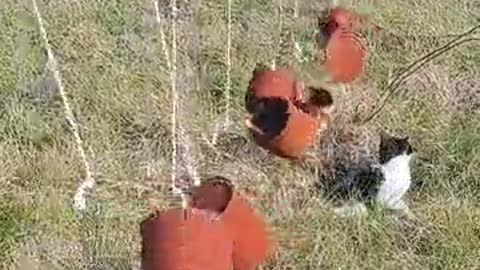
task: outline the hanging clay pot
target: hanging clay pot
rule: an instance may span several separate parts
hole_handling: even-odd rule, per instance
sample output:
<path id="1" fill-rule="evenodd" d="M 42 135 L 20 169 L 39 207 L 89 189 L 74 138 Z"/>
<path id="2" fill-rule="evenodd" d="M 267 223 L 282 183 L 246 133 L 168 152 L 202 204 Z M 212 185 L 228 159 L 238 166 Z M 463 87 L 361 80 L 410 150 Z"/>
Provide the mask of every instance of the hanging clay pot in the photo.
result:
<path id="1" fill-rule="evenodd" d="M 233 244 L 225 228 L 221 222 L 213 222 L 208 219 L 206 215 L 199 213 L 193 213 L 192 210 L 174 209 L 159 212 L 142 222 L 141 226 L 142 244 L 142 270 L 179 270 L 183 269 L 200 270 L 208 269 L 217 270 L 227 270 L 233 264 L 232 257 Z"/>
<path id="2" fill-rule="evenodd" d="M 343 28 L 338 28 L 332 35 L 329 40 L 325 52 L 325 56 L 326 58 L 324 64 L 331 81 L 337 83 L 344 83 L 353 81 L 363 73 L 366 61 L 367 51 L 366 41 L 360 33 L 350 31 Z"/>
<path id="3" fill-rule="evenodd" d="M 247 205 L 236 207 L 238 198 L 233 192 L 233 187 L 227 179 L 220 177 L 215 177 L 192 189 L 191 194 L 190 208 L 186 210 L 182 209 L 171 209 L 159 212 L 143 221 L 141 225 L 142 245 L 142 270 L 178 270 L 182 269 L 197 270 L 213 270 L 252 269 L 265 260 L 272 244 L 266 244 L 264 239 L 268 239 L 266 226 L 262 218 L 254 213 Z M 250 225 L 251 229 L 241 231 L 236 227 L 231 225 L 231 221 L 238 222 L 243 222 Z M 247 256 L 242 256 L 246 249 Z M 252 237 L 260 239 L 253 241 Z M 238 256 L 243 259 L 238 262 Z M 246 265 L 253 268 L 245 268 Z"/>
<path id="4" fill-rule="evenodd" d="M 331 107 L 333 103 L 330 92 L 323 90 L 321 95 L 314 94 L 310 99 L 305 102 L 301 101 L 293 102 L 287 99 L 278 97 L 266 98 L 259 100 L 257 110 L 247 118 L 246 124 L 255 142 L 260 146 L 281 157 L 295 159 L 301 157 L 303 153 L 317 141 L 317 133 L 319 129 L 325 129 L 328 125 L 330 117 L 327 113 L 321 113 L 322 109 L 326 109 Z M 326 104 L 322 101 L 327 98 Z"/>
<path id="5" fill-rule="evenodd" d="M 226 229 L 233 240 L 233 262 L 235 270 L 253 270 L 257 266 L 265 261 L 269 254 L 274 248 L 274 241 L 266 223 L 263 218 L 250 207 L 247 201 L 233 193 L 226 209 L 221 209 L 223 212 L 221 219 L 224 224 Z M 195 189 L 193 193 L 194 206 L 201 209 L 214 208 L 203 200 L 197 200 L 196 197 L 209 198 L 217 198 L 218 201 L 225 201 L 226 187 L 231 185 L 230 181 L 218 176 L 205 181 L 202 187 Z"/>
<path id="6" fill-rule="evenodd" d="M 308 148 L 314 145 L 317 139 L 317 132 L 320 122 L 319 120 L 290 103 L 288 111 L 289 115 L 286 127 L 285 128 L 278 137 L 271 141 L 270 146 L 273 152 L 281 157 L 294 158 L 300 157 Z"/>
<path id="7" fill-rule="evenodd" d="M 284 68 L 282 69 L 273 70 L 265 69 L 255 69 L 252 78 L 249 83 L 248 89 L 245 98 L 245 105 L 248 112 L 252 113 L 257 110 L 260 102 L 266 98 L 278 97 L 295 102 L 299 101 L 303 99 L 303 83 L 296 79 L 295 75 L 292 70 Z"/>
<path id="8" fill-rule="evenodd" d="M 368 16 L 357 13 L 349 9 L 342 7 L 336 7 L 328 11 L 329 12 L 325 22 L 322 18 L 319 22 L 322 31 L 325 35 L 329 36 L 333 34 L 337 29 L 341 28 L 357 32 L 359 31 L 370 30 L 375 33 L 383 29 L 375 24 Z"/>
<path id="9" fill-rule="evenodd" d="M 330 12 L 328 16 L 326 25 L 325 30 L 328 35 L 332 35 L 337 29 L 341 28 L 353 30 L 358 31 L 361 27 L 360 18 L 358 15 L 347 9 L 342 7 L 334 7 Z"/>

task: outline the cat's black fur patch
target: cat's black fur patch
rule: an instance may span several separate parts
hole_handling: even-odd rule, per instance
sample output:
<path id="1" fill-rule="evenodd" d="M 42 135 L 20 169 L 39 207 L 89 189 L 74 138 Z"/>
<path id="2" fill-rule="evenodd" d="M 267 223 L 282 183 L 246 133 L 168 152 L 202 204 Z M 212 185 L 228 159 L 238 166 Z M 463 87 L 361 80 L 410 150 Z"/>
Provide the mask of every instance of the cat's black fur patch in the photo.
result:
<path id="1" fill-rule="evenodd" d="M 321 188 L 327 188 L 327 198 L 332 200 L 335 202 L 343 203 L 349 200 L 355 200 L 364 202 L 373 199 L 378 191 L 378 188 L 384 179 L 381 170 L 370 165 L 374 164 L 373 160 L 364 161 L 353 165 L 348 165 L 341 163 L 337 163 L 335 167 L 335 172 L 333 176 L 328 178 L 322 177 L 321 182 L 330 184 Z"/>
<path id="2" fill-rule="evenodd" d="M 327 197 L 333 201 L 343 203 L 347 200 L 355 200 L 368 203 L 372 201 L 378 192 L 378 189 L 385 179 L 380 168 L 376 166 L 375 157 L 365 157 L 355 164 L 346 164 L 340 161 L 335 164 L 335 172 L 333 176 L 320 176 L 320 183 L 324 184 L 321 188 L 326 189 Z M 378 155 L 378 159 L 382 165 L 393 158 L 404 153 L 411 154 L 413 149 L 408 141 L 408 137 L 404 138 L 396 137 L 382 134 Z"/>
<path id="3" fill-rule="evenodd" d="M 254 125 L 264 132 L 262 137 L 268 140 L 274 138 L 280 134 L 285 128 L 287 124 L 290 115 L 288 112 L 289 103 L 286 99 L 277 97 L 261 98 L 256 98 L 252 98 L 252 102 L 254 102 L 252 111 L 253 117 L 251 121 Z"/>

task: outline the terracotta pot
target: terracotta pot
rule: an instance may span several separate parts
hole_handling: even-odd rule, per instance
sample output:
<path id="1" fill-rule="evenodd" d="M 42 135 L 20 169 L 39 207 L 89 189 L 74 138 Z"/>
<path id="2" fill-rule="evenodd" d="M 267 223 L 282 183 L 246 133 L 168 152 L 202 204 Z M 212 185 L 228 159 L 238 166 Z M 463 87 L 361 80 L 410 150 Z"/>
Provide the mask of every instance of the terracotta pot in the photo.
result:
<path id="1" fill-rule="evenodd" d="M 356 32 L 353 32 L 343 28 L 339 28 L 333 33 L 328 42 L 325 53 L 326 57 L 324 64 L 332 82 L 340 82 L 344 83 L 353 81 L 361 75 L 364 71 L 365 61 L 366 63 L 367 50 L 366 43 L 362 35 Z"/>
<path id="2" fill-rule="evenodd" d="M 333 105 L 333 101 L 329 92 L 324 90 L 320 91 L 317 89 L 311 97 L 305 103 L 301 100 L 293 100 L 289 97 L 263 97 L 256 100 L 256 105 L 247 118 L 246 124 L 255 142 L 260 146 L 281 157 L 294 159 L 298 158 L 310 147 L 317 142 L 317 134 L 319 127 L 323 129 L 327 127 L 329 122 L 329 109 Z M 281 91 L 291 93 L 297 91 L 292 89 L 296 87 L 303 93 L 303 83 L 299 82 L 295 85 L 295 79 L 287 77 L 282 80 L 290 87 L 290 91 L 283 90 Z M 262 81 L 261 87 L 256 89 L 274 89 L 281 80 L 277 78 L 275 83 L 268 84 L 267 81 Z"/>
<path id="3" fill-rule="evenodd" d="M 274 250 L 275 242 L 263 218 L 254 211 L 242 197 L 234 196 L 230 202 L 223 218 L 228 231 L 232 236 L 234 244 L 233 255 L 234 270 L 253 270 L 258 265 L 264 262 L 272 250 Z"/>
<path id="4" fill-rule="evenodd" d="M 262 218 L 244 203 L 239 203 L 240 198 L 233 193 L 233 187 L 228 180 L 220 177 L 215 177 L 192 190 L 190 209 L 186 210 L 180 209 L 171 209 L 158 212 L 141 223 L 142 247 L 142 270 L 175 270 L 179 269 L 200 270 L 212 270 L 253 269 L 265 260 L 272 247 L 266 226 Z M 237 226 L 236 224 L 249 225 L 248 229 Z"/>
<path id="5" fill-rule="evenodd" d="M 333 34 L 337 29 L 342 28 L 347 29 L 351 31 L 362 31 L 368 29 L 377 32 L 383 29 L 377 25 L 370 20 L 368 16 L 362 15 L 343 7 L 336 7 L 331 9 L 327 18 L 327 20 L 322 30 L 325 34 L 329 36 Z"/>
<path id="6" fill-rule="evenodd" d="M 296 158 L 300 156 L 311 146 L 316 143 L 317 136 L 317 132 L 319 125 L 319 121 L 311 115 L 303 111 L 294 105 L 290 103 L 289 110 L 289 116 L 286 127 L 278 137 L 271 141 L 270 146 L 273 152 L 282 157 L 292 158 Z"/>
<path id="7" fill-rule="evenodd" d="M 272 70 L 264 69 L 260 70 L 256 69 L 253 73 L 252 79 L 250 80 L 247 92 L 245 98 L 246 108 L 249 113 L 254 113 L 258 108 L 258 102 L 263 99 L 276 97 L 286 99 L 293 102 L 295 102 L 303 99 L 303 83 L 295 78 L 295 74 L 290 70 L 285 68 L 283 69 Z"/>
<path id="8" fill-rule="evenodd" d="M 325 129 L 329 126 L 330 116 L 312 109 L 312 114 L 306 112 L 291 103 L 289 103 L 288 115 L 286 121 L 285 126 L 277 136 L 266 135 L 257 129 L 252 122 L 247 123 L 251 135 L 255 142 L 260 146 L 270 151 L 274 154 L 281 157 L 294 159 L 299 158 L 307 151 L 307 149 L 315 144 L 317 140 L 317 134 L 320 129 Z M 282 121 L 280 118 L 276 121 Z"/>
<path id="9" fill-rule="evenodd" d="M 246 270 L 253 269 L 264 261 L 273 249 L 274 243 L 266 223 L 260 215 L 254 211 L 245 200 L 238 195 L 233 193 L 233 187 L 230 181 L 224 178 L 216 176 L 204 182 L 202 186 L 194 189 L 192 193 L 192 207 L 200 209 L 214 209 L 222 213 L 220 218 L 233 241 L 233 264 L 235 270 Z"/>
<path id="10" fill-rule="evenodd" d="M 162 211 L 142 222 L 141 226 L 142 244 L 142 270 L 181 270 L 185 269 L 198 270 L 212 269 L 213 270 L 229 270 L 232 264 L 233 242 L 224 226 L 221 222 L 213 222 L 204 215 L 199 213 L 194 214 L 191 210 L 184 211 L 183 209 L 171 209 Z"/>
<path id="11" fill-rule="evenodd" d="M 326 26 L 326 32 L 331 36 L 337 29 L 341 28 L 353 30 L 360 30 L 361 26 L 360 17 L 349 10 L 345 8 L 341 7 L 336 7 L 331 10 L 329 14 Z"/>

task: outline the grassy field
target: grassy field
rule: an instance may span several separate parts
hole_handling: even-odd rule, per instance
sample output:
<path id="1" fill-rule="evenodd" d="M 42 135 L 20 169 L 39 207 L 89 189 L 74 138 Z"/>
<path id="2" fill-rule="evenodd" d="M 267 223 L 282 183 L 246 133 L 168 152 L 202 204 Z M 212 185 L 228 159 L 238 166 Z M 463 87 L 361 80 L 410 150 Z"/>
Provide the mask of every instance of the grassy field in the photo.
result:
<path id="1" fill-rule="evenodd" d="M 364 117 L 382 94 L 382 90 L 401 68 L 479 23 L 480 3 L 472 0 L 365 0 L 340 2 L 364 13 L 386 30 L 380 34 L 366 33 L 369 42 L 370 54 L 367 74 L 347 91 L 340 87 L 333 93 L 336 105 L 333 135 L 349 158 L 360 152 L 376 151 L 379 131 L 410 135 L 420 158 L 413 163 L 415 185 L 408 195 L 408 203 L 418 219 L 399 222 L 379 212 L 363 218 L 339 219 L 332 215 L 328 202 L 312 189 L 317 177 L 311 167 L 294 165 L 269 155 L 248 141 L 243 125 L 243 96 L 256 62 L 281 65 L 295 61 L 290 32 L 299 37 L 316 29 L 316 17 L 328 3 L 324 1 L 299 0 L 295 19 L 295 1 L 232 0 L 231 65 L 227 62 L 227 1 L 213 0 L 178 1 L 179 15 L 176 23 L 177 45 L 177 74 L 176 87 L 179 97 L 177 121 L 183 128 L 182 145 L 189 145 L 190 149 L 181 148 L 181 168 L 191 165 L 202 175 L 217 173 L 232 178 L 241 192 L 254 190 L 253 203 L 268 217 L 282 245 L 278 253 L 263 269 L 480 269 L 480 52 L 478 42 L 467 43 L 435 59 L 407 78 L 378 117 L 364 125 L 352 123 L 354 116 Z M 179 204 L 169 191 L 172 146 L 170 142 L 172 102 L 170 75 L 162 44 L 161 30 L 165 32 L 168 47 L 172 46 L 168 0 L 159 1 L 161 23 L 157 24 L 153 0 L 95 0 L 58 1 L 38 0 L 38 4 L 80 132 L 97 184 L 94 194 L 88 195 L 88 209 L 82 216 L 72 209 L 73 195 L 85 173 L 54 79 L 30 0 L 1 0 L 0 12 L 0 269 L 137 269 L 139 258 L 139 222 L 149 213 L 148 199 L 155 199 L 162 206 Z M 224 133 L 214 131 L 225 116 L 228 103 L 230 124 Z M 215 133 L 219 135 L 216 145 L 209 144 Z M 309 43 L 300 39 L 302 47 Z"/>

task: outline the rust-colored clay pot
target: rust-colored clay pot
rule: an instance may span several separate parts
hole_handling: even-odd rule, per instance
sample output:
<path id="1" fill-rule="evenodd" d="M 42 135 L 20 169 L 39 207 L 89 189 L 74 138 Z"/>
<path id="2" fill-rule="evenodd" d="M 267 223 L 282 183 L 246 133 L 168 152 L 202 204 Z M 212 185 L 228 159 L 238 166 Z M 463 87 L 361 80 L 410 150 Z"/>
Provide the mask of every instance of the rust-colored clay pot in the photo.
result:
<path id="1" fill-rule="evenodd" d="M 330 107 L 332 103 L 330 94 L 326 91 L 321 91 L 322 94 L 326 93 L 329 99 L 326 105 L 323 101 L 325 95 L 315 95 L 305 102 L 303 100 L 303 83 L 288 73 L 277 72 L 274 77 L 271 73 L 262 72 L 264 73 L 254 73 L 254 77 L 251 81 L 249 92 L 254 94 L 258 92 L 262 93 L 261 97 L 252 98 L 255 102 L 254 106 L 247 105 L 247 111 L 250 113 L 246 120 L 246 124 L 254 141 L 263 148 L 280 157 L 294 159 L 300 158 L 305 151 L 315 143 L 317 139 L 317 132 L 319 128 L 326 128 L 329 122 L 329 115 L 320 111 L 326 107 Z M 272 95 L 267 95 L 268 91 L 274 91 Z M 260 75 L 260 79 L 256 78 Z"/>
<path id="2" fill-rule="evenodd" d="M 253 93 L 256 97 L 283 97 L 292 100 L 297 100 L 302 98 L 302 93 L 300 89 L 301 86 L 297 87 L 295 86 L 299 82 L 296 77 L 292 70 L 285 68 L 282 68 L 274 70 L 255 70 L 252 79 L 249 84 L 249 91 Z"/>
<path id="3" fill-rule="evenodd" d="M 141 224 L 142 248 L 142 270 L 178 270 L 182 269 L 197 270 L 228 270 L 232 269 L 241 270 L 253 269 L 264 261 L 273 247 L 266 224 L 243 200 L 233 193 L 233 187 L 227 179 L 220 177 L 215 177 L 192 189 L 190 209 L 172 209 L 160 211 L 144 220 Z"/>
<path id="4" fill-rule="evenodd" d="M 274 241 L 271 237 L 271 233 L 262 217 L 250 207 L 247 201 L 232 192 L 233 188 L 230 181 L 224 178 L 216 176 L 206 181 L 201 187 L 195 188 L 192 194 L 192 207 L 200 209 L 215 209 L 223 213 L 221 219 L 233 242 L 233 264 L 235 270 L 248 270 L 253 269 L 264 261 L 274 247 Z M 226 205 L 226 208 L 222 207 Z"/>
<path id="5" fill-rule="evenodd" d="M 288 114 L 285 127 L 278 135 L 272 138 L 266 137 L 255 131 L 251 130 L 254 140 L 261 146 L 269 150 L 276 155 L 286 158 L 298 158 L 305 152 L 307 148 L 313 145 L 316 141 L 316 135 L 319 125 L 319 121 L 311 115 L 303 111 L 291 103 L 288 103 Z"/>
<path id="6" fill-rule="evenodd" d="M 272 70 L 264 69 L 260 70 L 258 69 L 254 70 L 252 78 L 249 83 L 248 89 L 245 98 L 245 102 L 246 108 L 249 113 L 254 113 L 258 108 L 258 104 L 261 100 L 265 100 L 267 98 L 282 98 L 294 102 L 299 101 L 303 99 L 303 83 L 295 78 L 295 74 L 290 69 L 284 68 L 282 69 Z"/>
<path id="7" fill-rule="evenodd" d="M 341 7 L 336 7 L 331 10 L 327 19 L 326 27 L 326 31 L 328 35 L 332 35 L 337 29 L 341 28 L 354 30 L 356 31 L 361 29 L 361 17 L 349 10 L 345 8 Z"/>
<path id="8" fill-rule="evenodd" d="M 360 33 L 351 31 L 343 28 L 338 28 L 332 35 L 329 40 L 325 52 L 326 58 L 324 64 L 332 82 L 339 82 L 344 83 L 353 81 L 363 73 L 367 54 L 367 49 L 365 40 Z"/>
<path id="9" fill-rule="evenodd" d="M 248 204 L 244 199 L 238 196 L 234 196 L 231 201 L 224 215 L 224 220 L 226 228 L 233 238 L 234 244 L 233 256 L 234 268 L 236 270 L 253 270 L 258 265 L 264 262 L 270 252 L 274 249 L 275 243 L 271 233 L 268 228 L 266 223 L 261 216 L 256 213 Z"/>
<path id="10" fill-rule="evenodd" d="M 142 270 L 181 270 L 185 269 L 198 270 L 210 269 L 215 270 L 227 270 L 233 263 L 232 257 L 233 247 L 233 242 L 227 232 L 224 225 L 220 222 L 213 222 L 207 218 L 207 216 L 200 213 L 194 213 L 190 210 L 176 209 L 171 209 L 162 211 L 142 222 L 141 226 L 142 242 Z"/>

